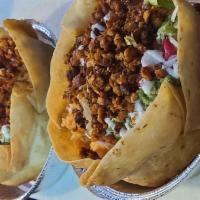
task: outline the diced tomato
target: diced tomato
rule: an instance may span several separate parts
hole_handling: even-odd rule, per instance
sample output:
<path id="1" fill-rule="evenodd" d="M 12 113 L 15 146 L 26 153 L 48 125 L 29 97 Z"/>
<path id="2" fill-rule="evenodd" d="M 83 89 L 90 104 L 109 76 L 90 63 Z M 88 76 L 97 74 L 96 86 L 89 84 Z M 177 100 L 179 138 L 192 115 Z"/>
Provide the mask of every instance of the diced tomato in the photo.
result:
<path id="1" fill-rule="evenodd" d="M 170 42 L 169 38 L 165 38 L 163 41 L 164 56 L 165 60 L 168 60 L 172 55 L 176 55 L 177 53 L 177 48 Z"/>

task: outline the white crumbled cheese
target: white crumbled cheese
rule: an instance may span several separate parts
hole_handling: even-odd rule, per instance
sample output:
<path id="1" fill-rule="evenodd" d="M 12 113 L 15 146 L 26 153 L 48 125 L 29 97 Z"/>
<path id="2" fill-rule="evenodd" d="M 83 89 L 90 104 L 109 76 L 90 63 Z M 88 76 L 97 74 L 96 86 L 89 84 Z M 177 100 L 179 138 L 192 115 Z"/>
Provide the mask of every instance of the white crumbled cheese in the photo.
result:
<path id="1" fill-rule="evenodd" d="M 105 18 L 103 18 L 105 22 L 109 21 L 111 16 L 111 13 L 110 12 L 103 17 Z"/>
<path id="2" fill-rule="evenodd" d="M 91 31 L 90 35 L 91 39 L 96 39 L 97 36 L 96 35 L 94 32 L 95 31 Z"/>
<path id="3" fill-rule="evenodd" d="M 173 37 L 169 37 L 170 42 L 177 48 L 178 48 L 178 43 Z"/>
<path id="4" fill-rule="evenodd" d="M 145 94 L 149 96 L 151 91 L 151 89 L 153 85 L 154 82 L 152 81 L 141 79 L 139 83 L 140 84 L 140 88 L 144 91 Z"/>
<path id="5" fill-rule="evenodd" d="M 10 142 L 10 126 L 8 125 L 3 125 L 1 128 L 2 139 L 1 137 L 0 142 L 2 143 L 6 143 Z"/>
<path id="6" fill-rule="evenodd" d="M 81 44 L 78 48 L 78 50 L 83 50 L 84 48 L 83 44 L 82 46 Z"/>
<path id="7" fill-rule="evenodd" d="M 144 54 L 141 60 L 142 66 L 145 67 L 153 65 L 157 65 L 163 63 L 165 61 L 163 56 L 163 52 L 162 51 L 154 50 L 147 50 Z"/>
<path id="8" fill-rule="evenodd" d="M 83 66 L 84 66 L 86 62 L 85 62 L 84 58 L 81 58 L 80 61 L 80 65 Z"/>
<path id="9" fill-rule="evenodd" d="M 101 24 L 97 23 L 93 25 L 92 26 L 92 27 L 93 32 L 96 28 L 97 29 L 101 32 L 105 31 L 104 25 L 103 27 Z"/>

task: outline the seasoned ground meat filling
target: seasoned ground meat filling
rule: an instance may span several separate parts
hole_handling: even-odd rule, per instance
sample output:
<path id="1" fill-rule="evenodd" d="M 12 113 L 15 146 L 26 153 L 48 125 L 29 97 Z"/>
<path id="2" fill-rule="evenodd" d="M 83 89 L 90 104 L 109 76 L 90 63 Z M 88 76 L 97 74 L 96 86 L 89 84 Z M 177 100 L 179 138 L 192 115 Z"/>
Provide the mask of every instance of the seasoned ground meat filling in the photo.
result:
<path id="1" fill-rule="evenodd" d="M 15 82 L 18 78 L 21 72 L 25 70 L 26 69 L 22 69 L 23 63 L 17 50 L 15 44 L 12 39 L 8 37 L 9 38 L 6 38 L 0 39 L 0 127 L 4 125 L 6 125 L 10 123 L 9 114 L 10 116 L 10 98 L 13 86 Z"/>
<path id="2" fill-rule="evenodd" d="M 70 84 L 64 96 L 68 103 L 68 107 L 63 115 L 63 126 L 69 128 L 74 134 L 83 133 L 79 138 L 82 142 L 83 150 L 81 155 L 94 158 L 101 157 L 116 143 L 119 138 L 119 132 L 123 127 L 128 114 L 134 111 L 134 103 L 138 98 L 137 90 L 139 89 L 139 82 L 141 79 L 150 80 L 157 78 L 162 78 L 166 76 L 165 70 L 158 66 L 153 71 L 151 67 L 142 68 L 141 61 L 142 56 L 147 49 L 159 49 L 160 47 L 156 41 L 156 34 L 160 26 L 166 19 L 169 13 L 166 9 L 143 5 L 142 1 L 132 0 L 101 0 L 93 14 L 91 15 L 89 25 L 86 31 L 77 38 L 75 46 L 70 53 L 66 55 L 65 62 L 70 68 L 67 72 L 67 78 Z M 80 99 L 85 99 L 88 105 L 92 117 L 85 117 L 83 107 Z M 105 120 L 110 118 L 115 120 L 115 129 L 113 134 L 108 133 L 108 124 Z M 91 133 L 88 133 L 87 126 L 90 126 Z"/>

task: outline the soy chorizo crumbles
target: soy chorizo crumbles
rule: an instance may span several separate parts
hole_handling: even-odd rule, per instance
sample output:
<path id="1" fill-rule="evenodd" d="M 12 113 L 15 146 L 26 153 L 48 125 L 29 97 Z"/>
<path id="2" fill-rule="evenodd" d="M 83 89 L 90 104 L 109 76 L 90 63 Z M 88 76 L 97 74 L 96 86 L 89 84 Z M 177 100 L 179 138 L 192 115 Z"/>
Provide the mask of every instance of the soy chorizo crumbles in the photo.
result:
<path id="1" fill-rule="evenodd" d="M 158 30 L 167 19 L 170 13 L 168 9 L 158 7 L 135 0 L 100 0 L 97 7 L 90 17 L 89 24 L 86 30 L 76 39 L 76 43 L 69 53 L 65 55 L 65 62 L 67 66 L 66 76 L 69 86 L 64 94 L 64 97 L 68 105 L 62 117 L 62 126 L 70 130 L 72 134 L 72 139 L 80 144 L 82 148 L 81 153 L 83 157 L 87 156 L 95 159 L 103 157 L 106 153 L 119 139 L 125 135 L 128 129 L 134 127 L 137 117 L 135 113 L 136 107 L 141 96 L 144 92 L 140 90 L 142 82 L 150 82 L 154 81 L 154 88 L 158 87 L 162 79 L 168 75 L 167 71 L 160 65 L 142 67 L 141 59 L 145 52 L 152 49 L 162 51 L 162 46 L 156 39 Z M 144 100 L 141 106 L 144 112 L 149 104 Z"/>
<path id="2" fill-rule="evenodd" d="M 8 125 L 10 121 L 9 117 L 10 113 L 10 98 L 13 86 L 19 75 L 22 70 L 23 63 L 17 50 L 14 41 L 9 37 L 5 38 L 0 39 L 0 127 L 4 125 Z"/>

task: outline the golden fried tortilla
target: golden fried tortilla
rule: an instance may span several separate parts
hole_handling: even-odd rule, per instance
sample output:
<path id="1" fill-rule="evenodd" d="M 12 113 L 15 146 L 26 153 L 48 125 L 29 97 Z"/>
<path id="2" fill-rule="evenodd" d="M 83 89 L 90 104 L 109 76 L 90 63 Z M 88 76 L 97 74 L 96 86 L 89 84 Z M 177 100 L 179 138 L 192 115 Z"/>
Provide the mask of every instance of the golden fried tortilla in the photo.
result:
<path id="1" fill-rule="evenodd" d="M 129 177 L 125 180 L 131 183 L 140 183 L 140 185 L 154 187 L 159 186 L 163 184 L 182 171 L 194 158 L 200 151 L 200 130 L 199 132 L 200 124 L 200 109 L 198 105 L 200 97 L 200 89 L 199 91 L 200 83 L 200 70 L 199 66 L 200 60 L 200 44 L 197 42 L 200 35 L 200 24 L 199 26 L 200 17 L 199 15 L 190 4 L 184 1 L 180 0 L 174 0 L 176 6 L 178 6 L 178 42 L 179 46 L 178 50 L 179 70 L 181 83 L 187 110 L 185 129 L 185 136 L 181 136 L 173 146 L 169 148 L 164 148 L 159 151 L 148 160 L 138 169 Z"/>
<path id="2" fill-rule="evenodd" d="M 70 9 L 64 18 L 62 25 L 63 30 L 58 41 L 51 63 L 51 77 L 50 88 L 48 92 L 47 101 L 47 107 L 48 113 L 50 117 L 49 128 L 49 135 L 55 149 L 58 155 L 62 160 L 67 161 L 75 161 L 74 164 L 82 167 L 87 166 L 91 163 L 91 159 L 82 160 L 80 161 L 81 158 L 79 154 L 81 148 L 71 142 L 69 138 L 71 137 L 70 132 L 61 128 L 61 116 L 66 107 L 66 103 L 63 97 L 64 92 L 68 85 L 66 78 L 66 71 L 68 66 L 64 64 L 64 57 L 67 52 L 71 50 L 78 35 L 80 31 L 87 27 L 88 20 L 90 15 L 94 9 L 96 5 L 96 1 L 81 0 L 76 0 L 74 4 Z M 80 12 L 80 8 L 81 8 L 84 12 Z M 70 153 L 66 153 L 67 149 L 68 149 Z"/>
<path id="3" fill-rule="evenodd" d="M 0 145 L 0 165 L 2 166 L 3 159 L 7 160 L 6 165 L 2 170 L 0 167 L 0 183 L 7 185 L 18 185 L 23 183 L 36 177 L 44 164 L 48 154 L 50 147 L 47 131 L 47 125 L 48 117 L 46 111 L 45 100 L 50 79 L 50 60 L 53 52 L 53 48 L 46 44 L 38 40 L 36 32 L 28 22 L 21 20 L 5 20 L 4 25 L 9 34 L 6 35 L 2 28 L 0 31 L 0 38 L 10 36 L 14 41 L 28 73 L 32 86 L 30 89 L 29 83 L 16 81 L 12 93 L 11 97 L 10 120 L 10 132 L 11 138 L 10 145 Z"/>
<path id="4" fill-rule="evenodd" d="M 115 146 L 109 151 L 101 161 L 97 167 L 93 172 L 86 182 L 82 182 L 83 185 L 110 185 L 122 180 L 132 174 L 133 170 L 140 168 L 145 162 L 147 160 L 161 150 L 161 149 L 171 147 L 178 139 L 183 133 L 185 120 L 184 115 L 184 109 L 181 103 L 182 99 L 180 99 L 178 90 L 180 88 L 175 88 L 169 83 L 166 80 L 161 87 L 158 95 L 152 104 L 151 103 L 140 122 L 131 130 L 127 136 L 119 140 Z"/>
<path id="5" fill-rule="evenodd" d="M 81 183 L 84 185 L 110 185 L 124 179 L 135 184 L 150 186 L 158 186 L 176 175 L 187 166 L 192 159 L 200 152 L 198 145 L 200 141 L 200 135 L 198 135 L 198 130 L 200 125 L 198 116 L 200 115 L 198 104 L 200 97 L 200 87 L 199 76 L 200 51 L 198 39 L 200 29 L 199 20 L 199 16 L 195 10 L 185 1 L 177 0 L 175 2 L 178 7 L 178 27 L 178 44 L 179 42 L 178 56 L 180 77 L 182 88 L 176 87 L 165 81 L 162 85 L 158 95 L 154 102 L 150 105 L 141 121 L 123 138 L 109 151 L 101 161 L 88 162 L 88 169 L 86 173 L 81 176 Z M 63 22 L 63 29 L 53 56 L 51 66 L 51 81 L 47 99 L 47 108 L 50 116 L 49 129 L 49 134 L 54 147 L 59 157 L 64 161 L 75 164 L 77 161 L 81 167 L 80 152 L 80 146 L 71 142 L 70 140 L 72 133 L 62 128 L 61 127 L 61 116 L 65 109 L 66 105 L 62 95 L 68 86 L 67 80 L 65 75 L 68 68 L 64 63 L 64 55 L 70 51 L 80 30 L 86 27 L 90 13 L 94 10 L 97 1 L 76 0 L 66 15 Z M 179 162 L 172 167 L 172 162 L 171 157 L 176 159 L 176 154 L 179 155 Z M 161 162 L 169 166 L 169 172 L 165 173 L 165 167 L 161 166 Z M 150 173 L 155 171 L 158 176 L 153 179 Z M 187 134 L 193 131 L 195 131 L 189 140 Z M 189 145 L 194 141 L 196 142 L 194 146 Z M 185 153 L 183 157 L 180 156 L 182 152 Z M 151 171 L 147 167 L 152 167 Z M 186 153 L 187 149 L 191 152 Z M 163 160 L 165 155 L 165 163 Z M 82 9 L 79 9 L 80 4 Z M 181 152 L 180 148 L 184 149 Z"/>
<path id="6" fill-rule="evenodd" d="M 161 149 L 153 155 L 140 167 L 136 170 L 126 179 L 125 180 L 130 183 L 137 184 L 143 185 L 141 186 L 156 187 L 162 185 L 183 171 L 183 170 L 195 157 L 198 151 L 199 153 L 200 151 L 200 133 L 198 130 L 197 132 L 193 132 L 192 138 L 190 134 L 184 135 L 181 136 L 172 146 L 166 147 Z"/>
<path id="7" fill-rule="evenodd" d="M 200 130 L 200 117 L 198 117 L 200 114 L 199 99 L 200 101 L 200 78 L 199 73 L 200 75 L 200 69 L 199 65 L 200 61 L 200 43 L 198 42 L 200 34 L 200 15 L 190 4 L 185 1 L 179 0 L 173 0 L 178 8 L 178 42 L 179 46 L 178 51 L 179 69 L 181 84 L 185 99 L 187 111 L 187 116 L 185 128 L 186 133 Z"/>

